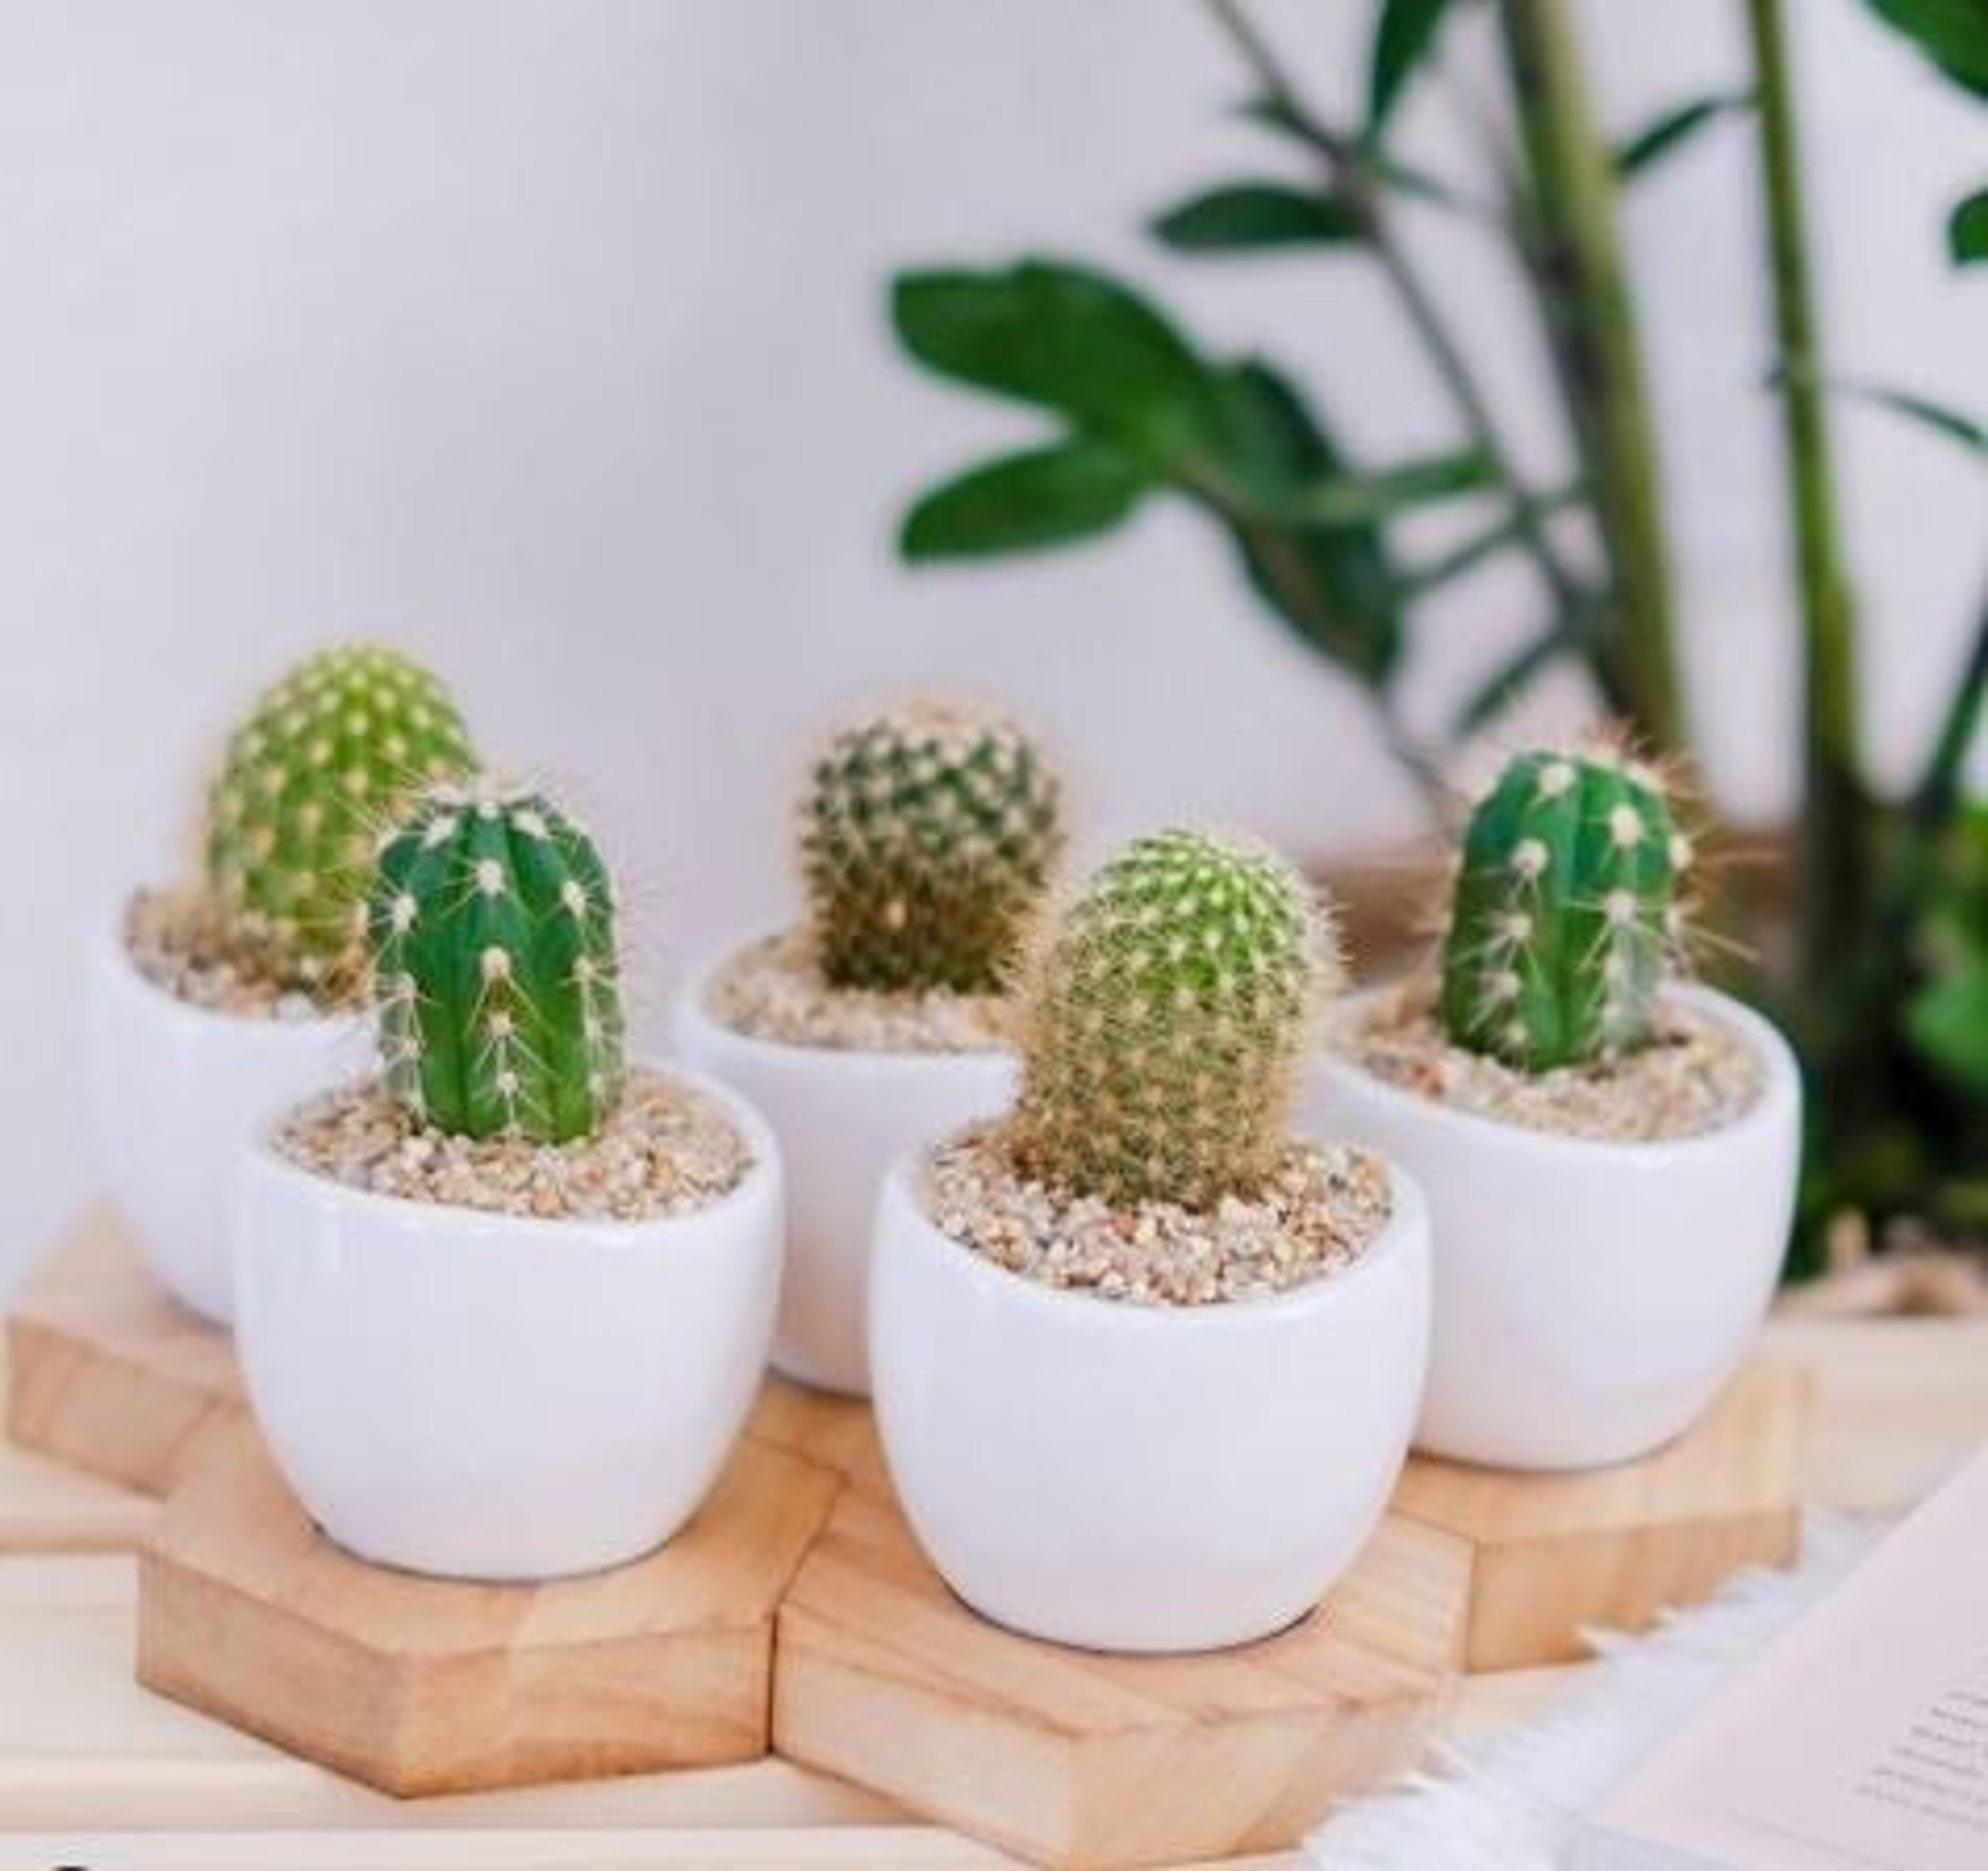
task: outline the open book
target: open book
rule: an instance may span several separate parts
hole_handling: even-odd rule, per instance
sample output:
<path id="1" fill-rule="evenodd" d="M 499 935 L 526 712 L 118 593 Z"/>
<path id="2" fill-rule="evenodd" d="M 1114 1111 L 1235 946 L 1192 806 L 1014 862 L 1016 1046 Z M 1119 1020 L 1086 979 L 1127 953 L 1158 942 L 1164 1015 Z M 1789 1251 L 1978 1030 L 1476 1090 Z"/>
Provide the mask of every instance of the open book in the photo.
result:
<path id="1" fill-rule="evenodd" d="M 1988 1871 L 1988 1453 L 1983 1453 L 1885 1538 L 1838 1591 L 1807 1613 L 1620 1785 L 1578 1834 L 1568 1861 L 1572 1871 Z"/>

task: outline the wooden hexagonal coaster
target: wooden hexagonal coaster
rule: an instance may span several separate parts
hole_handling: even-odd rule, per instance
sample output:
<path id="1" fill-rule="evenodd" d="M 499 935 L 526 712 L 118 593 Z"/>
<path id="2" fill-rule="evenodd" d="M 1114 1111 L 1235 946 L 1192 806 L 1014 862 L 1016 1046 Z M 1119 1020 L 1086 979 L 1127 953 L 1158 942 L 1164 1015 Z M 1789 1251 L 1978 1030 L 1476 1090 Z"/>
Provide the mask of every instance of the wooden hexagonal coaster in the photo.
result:
<path id="1" fill-rule="evenodd" d="M 8 1318 L 8 1433 L 19 1445 L 151 1495 L 164 1496 L 198 1455 L 208 1433 L 238 1416 L 243 1399 L 229 1334 L 177 1304 L 150 1279 L 125 1227 L 106 1206 L 91 1209 L 71 1230 L 18 1300 Z"/>
<path id="2" fill-rule="evenodd" d="M 1398 1538 L 1417 1548 L 1420 1568 L 1432 1578 L 1449 1575 L 1464 1607 L 1452 1666 L 1475 1672 L 1575 1660 L 1588 1654 L 1584 1631 L 1644 1629 L 1664 1609 L 1700 1602 L 1743 1567 L 1790 1564 L 1800 1545 L 1800 1493 L 1810 1387 L 1805 1372 L 1764 1360 L 1744 1369 L 1698 1423 L 1655 1455 L 1611 1468 L 1560 1474 L 1521 1474 L 1418 1457 L 1410 1463 L 1390 1507 Z"/>
<path id="3" fill-rule="evenodd" d="M 1385 1648 L 1385 1629 L 1395 1616 L 1454 1616 L 1455 1601 L 1425 1597 L 1426 1581 L 1397 1570 L 1392 1542 L 1381 1541 L 1325 1606 L 1287 1632 L 1241 1649 L 1185 1658 L 1113 1656 L 1063 1649 L 992 1626 L 954 1597 L 921 1554 L 886 1487 L 859 1473 L 797 1575 L 780 1612 L 773 1698 L 774 1748 L 782 1754 L 885 1793 L 918 1811 L 1050 1866 L 1129 1867 L 1272 1849 L 1294 1842 L 1336 1798 L 1376 1785 L 1417 1758 L 1439 1713 L 1442 1679 Z M 1414 1631 L 1408 1648 L 1453 1648 L 1454 1637 Z"/>
<path id="4" fill-rule="evenodd" d="M 767 1751 L 775 1609 L 841 1487 L 832 1473 L 752 1437 L 743 1440 L 714 1493 L 688 1527 L 654 1555 L 614 1571 L 539 1585 L 490 1585 L 421 1578 L 362 1563 L 333 1545 L 310 1524 L 246 1419 L 216 1433 L 168 1501 L 140 1564 L 137 1676 L 147 1687 L 394 1795 L 430 1794 L 749 1760 Z"/>

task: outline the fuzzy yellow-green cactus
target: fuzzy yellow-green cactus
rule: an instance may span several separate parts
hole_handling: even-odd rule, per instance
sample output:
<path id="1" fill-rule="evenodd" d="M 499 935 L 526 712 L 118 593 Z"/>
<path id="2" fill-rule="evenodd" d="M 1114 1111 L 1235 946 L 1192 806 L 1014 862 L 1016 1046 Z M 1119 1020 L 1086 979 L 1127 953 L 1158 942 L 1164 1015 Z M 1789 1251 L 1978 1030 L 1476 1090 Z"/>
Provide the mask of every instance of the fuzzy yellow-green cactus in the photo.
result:
<path id="1" fill-rule="evenodd" d="M 1539 750 L 1513 758 L 1472 814 L 1466 834 L 1442 959 L 1441 1017 L 1454 1041 L 1533 1073 L 1633 1051 L 1649 1037 L 1658 989 L 1682 942 L 1683 921 L 1675 887 L 1692 861 L 1691 844 L 1679 829 L 1660 775 L 1621 753 Z"/>
<path id="2" fill-rule="evenodd" d="M 468 773 L 475 764 L 465 726 L 454 703 L 436 678 L 390 648 L 363 645 L 336 648 L 309 658 L 264 693 L 229 741 L 224 766 L 208 797 L 204 844 L 208 890 L 234 944 L 277 979 L 317 992 L 356 986 L 363 969 L 359 912 L 372 875 L 376 838 L 422 784 Z"/>
<path id="3" fill-rule="evenodd" d="M 1205 1210 L 1229 1196 L 1252 1196 L 1274 1172 L 1286 1147 L 1299 1073 L 1320 1005 L 1337 973 L 1330 920 L 1314 894 L 1283 859 L 1264 848 L 1191 831 L 1169 831 L 1138 839 L 1101 870 L 1036 959 L 1024 1007 L 1022 1088 L 1010 1133 L 1018 1165 L 1031 1175 L 1123 1206 L 1155 1199 Z"/>
<path id="4" fill-rule="evenodd" d="M 833 986 L 856 989 L 992 992 L 1001 987 L 1044 892 L 1063 844 L 1059 779 L 1033 741 L 1011 722 L 954 703 L 914 702 L 854 723 L 834 735 L 814 763 L 803 807 L 800 841 L 812 941 L 826 976 Z"/>

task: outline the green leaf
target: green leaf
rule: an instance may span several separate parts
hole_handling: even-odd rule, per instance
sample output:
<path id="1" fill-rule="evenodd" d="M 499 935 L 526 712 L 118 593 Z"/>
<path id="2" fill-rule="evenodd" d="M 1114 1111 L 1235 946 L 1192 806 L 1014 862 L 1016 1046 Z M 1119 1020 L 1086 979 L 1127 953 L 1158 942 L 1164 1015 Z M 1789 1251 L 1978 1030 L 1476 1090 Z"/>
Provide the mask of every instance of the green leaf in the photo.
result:
<path id="1" fill-rule="evenodd" d="M 1662 113 L 1617 147 L 1613 160 L 1618 178 L 1625 181 L 1644 171 L 1689 141 L 1701 130 L 1723 117 L 1752 107 L 1751 93 L 1716 93 L 1700 96 Z"/>
<path id="2" fill-rule="evenodd" d="M 1220 187 L 1195 197 L 1158 215 L 1151 224 L 1151 232 L 1165 244 L 1177 250 L 1201 252 L 1243 252 L 1268 249 L 1342 244 L 1365 237 L 1364 218 L 1330 196 L 1280 183 L 1250 181 Z"/>
<path id="3" fill-rule="evenodd" d="M 1480 450 L 1470 449 L 1410 461 L 1387 469 L 1329 475 L 1302 489 L 1293 506 L 1291 517 L 1321 526 L 1340 528 L 1384 520 L 1408 509 L 1483 490 L 1497 482 L 1496 465 Z"/>
<path id="4" fill-rule="evenodd" d="M 1458 579 L 1513 546 L 1527 530 L 1527 517 L 1515 498 L 1505 516 L 1432 560 L 1414 567 L 1408 575 L 1411 591 L 1417 597 Z M 1532 513 L 1540 518 L 1560 512 L 1589 497 L 1589 489 L 1585 479 L 1578 479 L 1531 499 Z"/>
<path id="5" fill-rule="evenodd" d="M 1966 1093 L 1988 1096 L 1988 966 L 1976 965 L 1920 991 L 1908 1004 L 1905 1030 L 1912 1046 L 1928 1066 Z"/>
<path id="6" fill-rule="evenodd" d="M 904 560 L 915 563 L 1046 548 L 1069 543 L 1109 531 L 1128 517 L 1152 483 L 1140 465 L 1109 445 L 1075 436 L 1067 441 L 983 463 L 925 492 L 908 513 L 900 529 L 899 550 Z"/>
<path id="7" fill-rule="evenodd" d="M 1892 411 L 1988 459 L 1988 424 L 1940 402 L 1916 393 L 1885 386 L 1858 382 L 1837 382 L 1829 386 L 1835 393 Z"/>
<path id="8" fill-rule="evenodd" d="M 1524 642 L 1518 651 L 1500 664 L 1468 695 L 1451 718 L 1451 739 L 1462 740 L 1488 726 L 1519 698 L 1533 681 L 1571 647 L 1569 632 L 1557 621 Z"/>
<path id="9" fill-rule="evenodd" d="M 1268 605 L 1311 648 L 1374 688 L 1384 686 L 1398 664 L 1402 645 L 1402 588 L 1379 529 L 1369 524 L 1333 528 L 1290 524 L 1257 517 L 1303 488 L 1345 471 L 1346 461 L 1293 385 L 1268 364 L 1253 360 L 1224 370 L 1217 381 L 1226 423 L 1219 458 L 1227 480 L 1247 496 L 1241 509 L 1216 507 L 1253 586 Z"/>
<path id="10" fill-rule="evenodd" d="M 1151 462 L 1180 456 L 1213 419 L 1213 396 L 1208 367 L 1165 317 L 1130 288 L 1099 272 L 1060 262 L 1032 259 L 1007 268 L 983 271 L 950 269 L 904 272 L 892 283 L 891 313 L 898 337 L 912 357 L 942 375 L 1054 411 Z"/>
<path id="11" fill-rule="evenodd" d="M 1431 49 L 1447 10 L 1449 0 L 1383 0 L 1376 23 L 1370 63 L 1368 139 L 1378 140 L 1411 76 Z"/>
<path id="12" fill-rule="evenodd" d="M 1922 52 L 1953 81 L 1980 96 L 1988 97 L 1988 0 L 1868 0 L 1874 13 L 1915 43 Z"/>
<path id="13" fill-rule="evenodd" d="M 1831 394 L 1870 405 L 1900 416 L 1979 455 L 1988 458 L 1988 423 L 1919 393 L 1858 379 L 1821 377 L 1817 380 Z M 1797 374 L 1783 365 L 1770 372 L 1767 382 L 1770 388 L 1780 389 L 1794 380 Z"/>
<path id="14" fill-rule="evenodd" d="M 1963 198 L 1951 211 L 1946 226 L 1949 255 L 1955 265 L 1967 265 L 1988 259 L 1988 188 L 1983 188 Z"/>

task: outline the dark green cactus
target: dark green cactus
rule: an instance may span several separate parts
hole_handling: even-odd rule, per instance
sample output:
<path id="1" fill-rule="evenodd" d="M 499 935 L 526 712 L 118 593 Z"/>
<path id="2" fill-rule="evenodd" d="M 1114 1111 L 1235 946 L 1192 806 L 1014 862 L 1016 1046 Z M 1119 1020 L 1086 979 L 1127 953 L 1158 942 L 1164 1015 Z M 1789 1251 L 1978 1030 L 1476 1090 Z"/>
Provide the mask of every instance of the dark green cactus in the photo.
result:
<path id="1" fill-rule="evenodd" d="M 468 1137 L 513 1132 L 553 1144 L 593 1134 L 615 1104 L 623 1084 L 623 1035 L 611 886 L 594 848 L 581 829 L 542 797 L 526 791 L 444 784 L 421 795 L 406 821 L 383 842 L 366 918 L 388 1088 L 418 1122 Z"/>
<path id="2" fill-rule="evenodd" d="M 1661 780 L 1648 767 L 1614 755 L 1534 751 L 1512 760 L 1468 826 L 1442 959 L 1442 1018 L 1453 1041 L 1534 1073 L 1632 1051 L 1649 1037 L 1656 994 L 1681 931 L 1675 885 L 1690 861 L 1690 846 L 1677 829 Z"/>
<path id="3" fill-rule="evenodd" d="M 1024 1013 L 1022 1089 L 1012 1131 L 1017 1162 L 1031 1175 L 1121 1206 L 1157 1199 L 1205 1210 L 1229 1196 L 1253 1196 L 1273 1172 L 1288 1142 L 1292 1102 L 1314 1017 L 1335 972 L 1330 923 L 1322 905 L 1291 868 L 1269 850 L 1173 830 L 1138 839 L 1101 870 L 1036 961 Z"/>
<path id="4" fill-rule="evenodd" d="M 315 989 L 357 985 L 363 954 L 357 915 L 371 877 L 376 836 L 423 783 L 467 774 L 475 764 L 466 732 L 453 702 L 434 677 L 388 648 L 356 645 L 332 649 L 309 658 L 266 692 L 229 742 L 225 765 L 208 797 L 205 841 L 209 889 L 236 946 L 277 979 Z"/>
<path id="5" fill-rule="evenodd" d="M 850 726 L 835 736 L 815 763 L 803 809 L 800 840 L 813 942 L 825 975 L 833 986 L 858 989 L 993 992 L 1002 986 L 1062 848 L 1059 781 L 1036 746 L 1013 725 L 954 705 L 916 702 Z"/>

